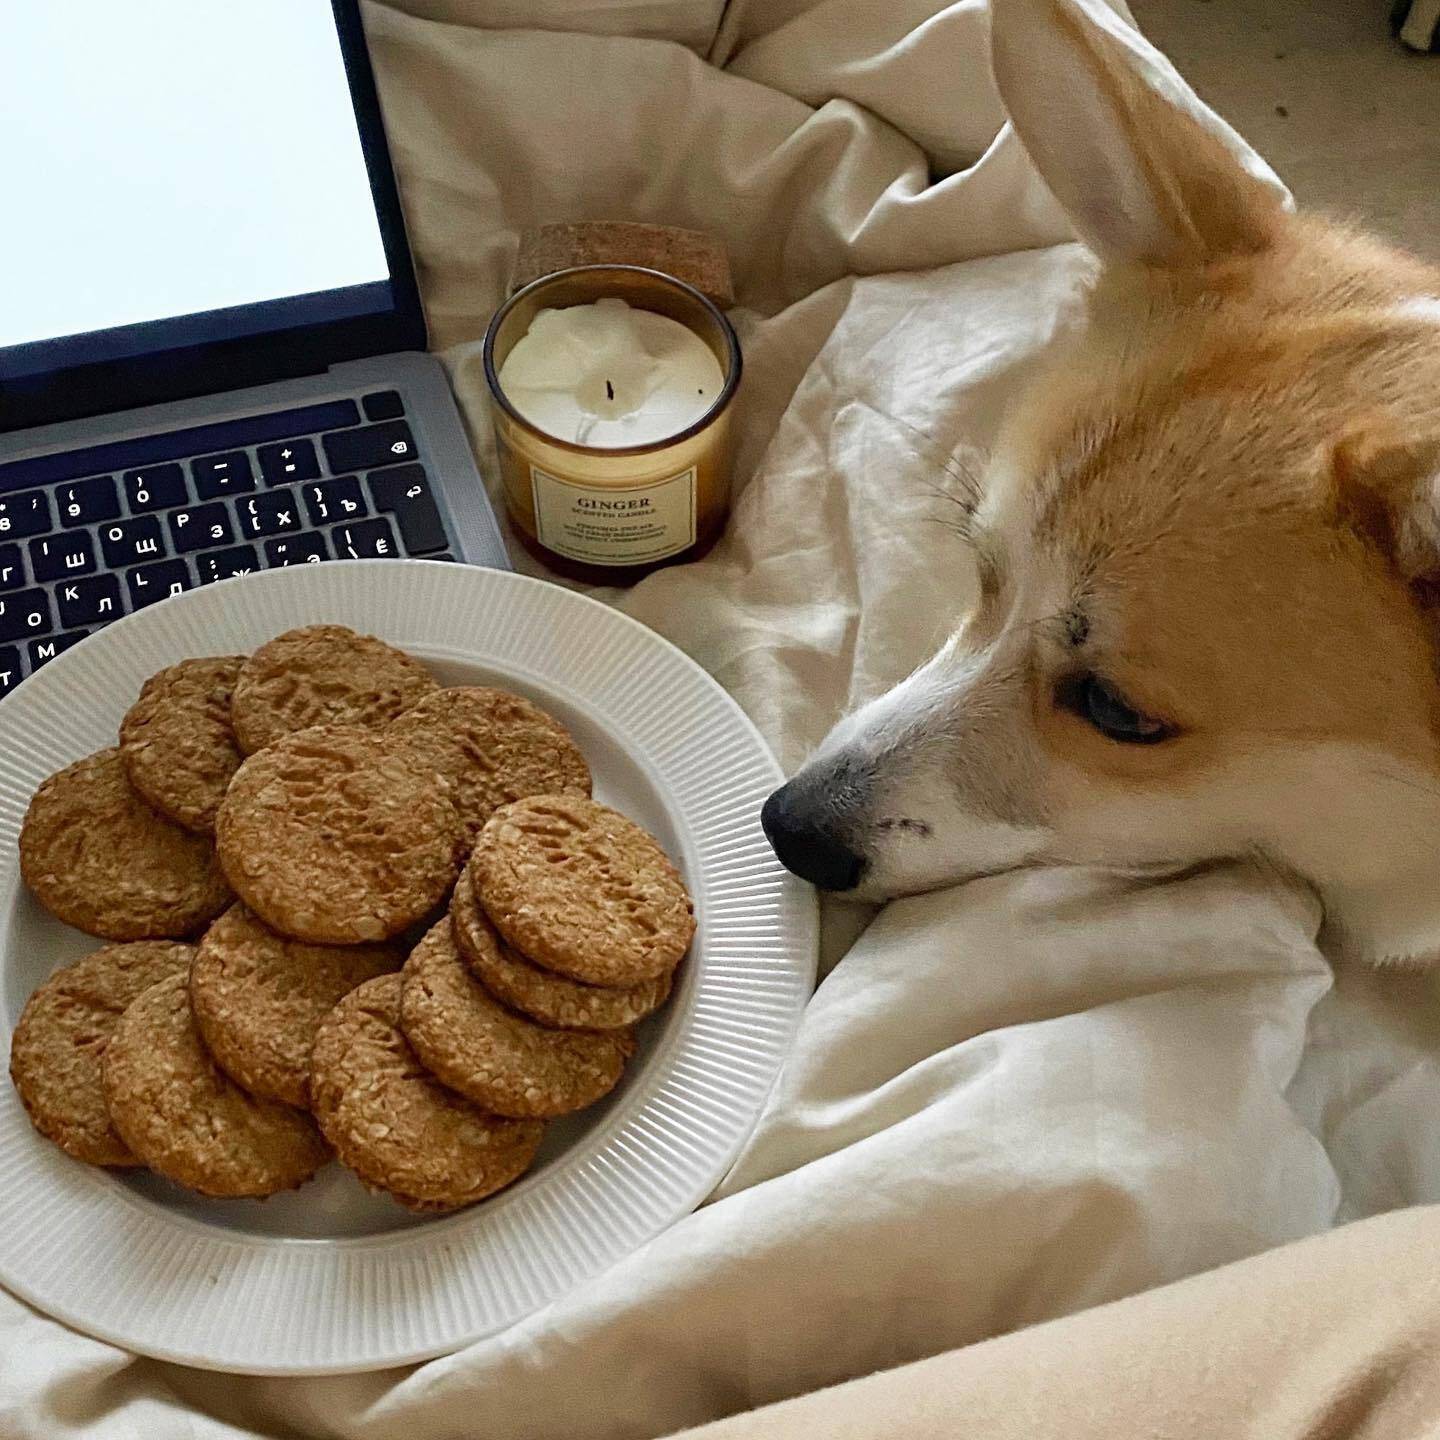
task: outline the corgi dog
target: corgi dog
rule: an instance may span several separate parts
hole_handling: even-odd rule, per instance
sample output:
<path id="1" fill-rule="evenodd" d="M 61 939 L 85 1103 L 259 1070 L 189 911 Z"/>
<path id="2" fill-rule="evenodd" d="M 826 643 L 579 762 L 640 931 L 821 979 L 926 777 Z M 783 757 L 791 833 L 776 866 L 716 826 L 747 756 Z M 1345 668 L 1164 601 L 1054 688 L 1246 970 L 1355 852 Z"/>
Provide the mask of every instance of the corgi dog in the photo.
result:
<path id="1" fill-rule="evenodd" d="M 1426 962 L 1440 955 L 1440 273 L 1351 229 L 1294 212 L 1285 191 L 1242 141 L 1199 106 L 1174 70 L 1101 0 L 992 0 L 993 68 L 1016 133 L 1098 264 L 1081 324 L 1058 344 L 1004 426 L 963 519 L 978 572 L 978 599 L 936 656 L 894 689 L 841 721 L 797 774 L 765 803 L 762 823 L 782 863 L 820 888 L 876 901 L 1026 865 L 1089 865 L 1159 876 L 1223 858 L 1250 856 L 1309 882 L 1325 905 L 1327 947 L 1372 962 Z"/>

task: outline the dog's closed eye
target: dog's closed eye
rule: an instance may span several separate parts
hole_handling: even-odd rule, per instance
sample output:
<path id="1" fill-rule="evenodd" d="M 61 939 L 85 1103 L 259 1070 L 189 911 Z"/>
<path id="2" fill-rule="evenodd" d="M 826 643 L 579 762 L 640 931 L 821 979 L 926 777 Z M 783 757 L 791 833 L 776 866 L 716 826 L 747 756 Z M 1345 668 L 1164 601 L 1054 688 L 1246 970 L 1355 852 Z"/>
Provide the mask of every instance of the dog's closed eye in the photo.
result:
<path id="1" fill-rule="evenodd" d="M 1058 685 L 1055 694 L 1056 704 L 1081 718 L 1106 737 L 1118 743 L 1131 744 L 1154 744 L 1171 738 L 1175 732 L 1170 725 L 1137 709 L 1110 683 L 1092 672 L 1066 678 Z"/>

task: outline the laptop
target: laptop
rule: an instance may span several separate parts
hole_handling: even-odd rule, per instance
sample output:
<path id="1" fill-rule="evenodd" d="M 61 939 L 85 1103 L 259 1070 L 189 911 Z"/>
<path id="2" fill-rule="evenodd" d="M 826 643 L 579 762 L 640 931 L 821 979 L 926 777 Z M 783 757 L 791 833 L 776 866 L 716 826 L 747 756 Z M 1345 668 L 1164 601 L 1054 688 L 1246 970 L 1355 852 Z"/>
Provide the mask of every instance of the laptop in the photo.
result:
<path id="1" fill-rule="evenodd" d="M 504 548 L 442 366 L 425 352 L 426 330 L 356 0 L 67 0 L 62 4 L 9 5 L 0 21 L 0 170 L 8 190 L 0 233 L 0 695 L 100 626 L 189 589 L 272 567 L 401 555 L 506 567 Z"/>

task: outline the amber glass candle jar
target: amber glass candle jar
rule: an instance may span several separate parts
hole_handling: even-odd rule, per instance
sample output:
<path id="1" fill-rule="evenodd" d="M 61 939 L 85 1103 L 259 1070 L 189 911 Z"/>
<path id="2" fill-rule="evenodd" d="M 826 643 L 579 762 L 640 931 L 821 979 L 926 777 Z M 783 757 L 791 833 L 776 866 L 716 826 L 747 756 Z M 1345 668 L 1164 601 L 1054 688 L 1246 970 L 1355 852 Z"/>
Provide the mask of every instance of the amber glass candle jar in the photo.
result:
<path id="1" fill-rule="evenodd" d="M 729 510 L 731 416 L 743 364 L 734 328 L 714 304 L 689 284 L 649 268 L 625 265 L 586 265 L 548 274 L 517 291 L 493 317 L 484 341 L 483 358 L 509 516 L 521 541 L 553 571 L 590 583 L 627 584 L 657 568 L 697 558 L 720 536 Z"/>

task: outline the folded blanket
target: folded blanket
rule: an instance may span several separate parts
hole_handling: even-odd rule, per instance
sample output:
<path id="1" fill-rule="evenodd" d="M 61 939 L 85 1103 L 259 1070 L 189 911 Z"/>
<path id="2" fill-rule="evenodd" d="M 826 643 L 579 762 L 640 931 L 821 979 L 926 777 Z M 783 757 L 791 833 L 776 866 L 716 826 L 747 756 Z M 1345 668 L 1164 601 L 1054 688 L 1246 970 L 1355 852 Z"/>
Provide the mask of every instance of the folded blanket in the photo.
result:
<path id="1" fill-rule="evenodd" d="M 647 1437 L 1133 1292 L 1389 1206 L 1440 1196 L 1440 1006 L 1428 977 L 1331 973 L 1312 896 L 1261 870 L 1220 867 L 1154 886 L 1078 870 L 1004 876 L 871 912 L 838 904 L 826 910 L 824 980 L 764 1121 L 715 1200 L 612 1270 L 506 1333 L 411 1372 L 288 1381 L 212 1376 L 128 1357 L 0 1297 L 0 1434 L 10 1437 L 498 1437 Z M 747 364 L 732 530 L 710 557 L 607 597 L 681 644 L 733 693 L 790 765 L 848 708 L 907 672 L 963 614 L 973 577 L 964 544 L 943 522 L 947 487 L 980 465 L 999 418 L 1047 337 L 1071 320 L 1089 265 L 1004 121 L 987 69 L 984 5 L 963 0 L 412 0 L 366 11 L 436 346 L 449 366 L 483 464 L 494 475 L 478 343 L 503 288 L 519 228 L 552 219 L 631 218 L 717 230 L 734 259 Z"/>

